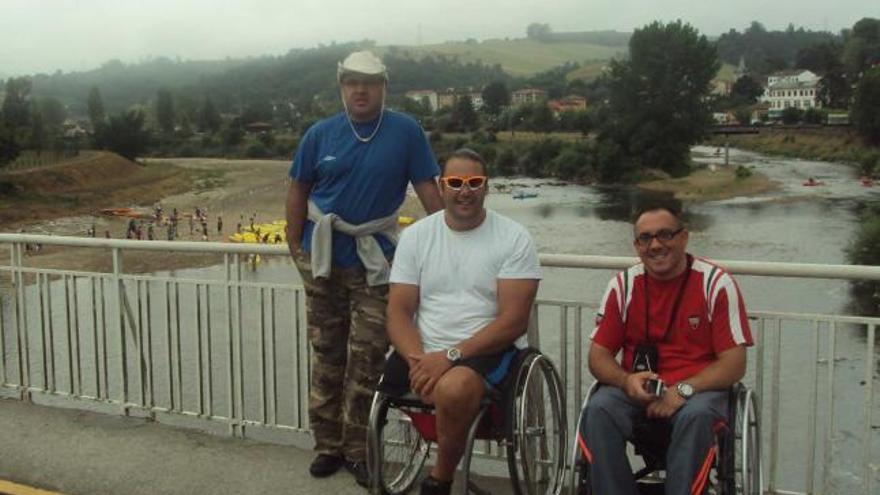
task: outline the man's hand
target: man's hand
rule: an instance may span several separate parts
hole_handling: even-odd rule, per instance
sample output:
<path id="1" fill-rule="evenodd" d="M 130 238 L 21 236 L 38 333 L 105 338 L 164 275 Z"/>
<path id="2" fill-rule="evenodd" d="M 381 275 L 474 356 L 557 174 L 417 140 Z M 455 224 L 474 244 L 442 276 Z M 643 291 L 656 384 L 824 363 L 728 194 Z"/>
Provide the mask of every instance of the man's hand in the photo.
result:
<path id="1" fill-rule="evenodd" d="M 427 397 L 432 393 L 434 387 L 441 376 L 452 367 L 452 363 L 447 359 L 445 351 L 439 351 L 423 354 L 412 354 L 407 356 L 410 366 L 410 371 L 409 376 L 411 389 L 421 397 Z"/>
<path id="2" fill-rule="evenodd" d="M 657 379 L 658 375 L 649 371 L 632 373 L 627 376 L 623 385 L 622 389 L 629 398 L 644 405 L 656 400 L 657 397 L 645 391 L 646 383 L 649 379 Z"/>
<path id="3" fill-rule="evenodd" d="M 686 400 L 678 394 L 674 388 L 667 388 L 660 399 L 650 403 L 646 409 L 646 416 L 649 418 L 664 418 L 668 419 L 672 416 L 685 404 Z"/>

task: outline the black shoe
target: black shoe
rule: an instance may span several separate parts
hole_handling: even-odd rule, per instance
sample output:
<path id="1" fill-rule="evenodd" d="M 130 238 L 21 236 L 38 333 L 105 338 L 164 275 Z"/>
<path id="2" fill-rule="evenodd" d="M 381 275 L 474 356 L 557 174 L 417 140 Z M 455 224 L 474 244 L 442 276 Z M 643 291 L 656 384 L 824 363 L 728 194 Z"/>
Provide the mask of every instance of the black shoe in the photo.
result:
<path id="1" fill-rule="evenodd" d="M 320 478 L 326 477 L 332 475 L 340 469 L 344 463 L 343 457 L 329 454 L 320 454 L 314 459 L 309 468 L 309 472 L 313 477 Z"/>
<path id="2" fill-rule="evenodd" d="M 358 485 L 367 488 L 369 487 L 369 473 L 365 462 L 351 461 L 345 460 L 345 467 L 354 477 Z"/>
<path id="3" fill-rule="evenodd" d="M 429 476 L 423 480 L 420 486 L 420 495 L 448 495 L 451 493 L 452 481 L 441 481 Z"/>

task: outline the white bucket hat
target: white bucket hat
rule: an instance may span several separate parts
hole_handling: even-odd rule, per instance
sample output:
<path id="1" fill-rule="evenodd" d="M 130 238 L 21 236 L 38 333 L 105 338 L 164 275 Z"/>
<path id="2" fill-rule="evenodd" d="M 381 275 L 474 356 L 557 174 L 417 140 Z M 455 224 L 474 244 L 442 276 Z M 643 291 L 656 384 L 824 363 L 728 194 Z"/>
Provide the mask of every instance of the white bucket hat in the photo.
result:
<path id="1" fill-rule="evenodd" d="M 387 81 L 388 77 L 386 67 L 378 57 L 369 51 L 360 51 L 349 54 L 343 61 L 338 63 L 337 74 L 337 81 L 341 82 L 343 75 L 347 73 L 356 73 L 369 76 L 380 76 Z"/>

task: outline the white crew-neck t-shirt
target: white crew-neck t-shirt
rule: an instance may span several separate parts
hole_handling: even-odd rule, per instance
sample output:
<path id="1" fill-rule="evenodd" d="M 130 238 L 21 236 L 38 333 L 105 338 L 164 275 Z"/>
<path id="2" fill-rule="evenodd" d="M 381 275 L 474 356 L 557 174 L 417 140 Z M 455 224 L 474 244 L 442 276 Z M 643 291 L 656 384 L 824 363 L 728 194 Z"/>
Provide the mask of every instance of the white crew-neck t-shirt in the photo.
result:
<path id="1" fill-rule="evenodd" d="M 397 247 L 391 270 L 390 283 L 417 285 L 421 294 L 415 323 L 419 329 L 424 353 L 447 349 L 468 338 L 495 319 L 497 315 L 497 279 L 541 279 L 541 271 L 534 243 L 528 232 L 523 226 L 504 216 L 489 210 L 483 223 L 470 231 L 454 231 L 447 226 L 442 210 L 421 220 L 404 230 Z M 526 336 L 522 335 L 514 344 L 519 348 L 526 347 Z"/>

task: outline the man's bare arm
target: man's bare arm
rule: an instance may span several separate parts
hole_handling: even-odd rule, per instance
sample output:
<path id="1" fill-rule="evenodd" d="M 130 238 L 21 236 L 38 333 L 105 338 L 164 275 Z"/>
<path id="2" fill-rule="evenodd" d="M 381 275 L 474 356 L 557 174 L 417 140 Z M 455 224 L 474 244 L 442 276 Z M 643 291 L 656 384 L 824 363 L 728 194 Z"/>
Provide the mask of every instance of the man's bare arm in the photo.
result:
<path id="1" fill-rule="evenodd" d="M 724 390 L 741 380 L 745 373 L 747 357 L 746 346 L 736 346 L 720 353 L 717 360 L 707 366 L 695 375 L 685 380 L 689 384 L 693 386 L 696 393 L 708 390 Z"/>
<path id="2" fill-rule="evenodd" d="M 538 289 L 539 280 L 533 279 L 499 279 L 497 283 L 497 315 L 494 320 L 457 346 L 465 358 L 476 356 L 493 354 L 501 351 L 508 347 L 519 337 L 527 332 L 530 312 Z"/>
<path id="3" fill-rule="evenodd" d="M 301 248 L 301 242 L 302 234 L 308 211 L 308 198 L 312 187 L 312 183 L 300 182 L 292 178 L 290 181 L 286 203 L 286 222 L 287 220 L 286 235 L 289 249 L 291 256 L 295 256 Z"/>
<path id="4" fill-rule="evenodd" d="M 655 397 L 647 393 L 644 388 L 646 380 L 657 377 L 653 372 L 647 372 L 629 373 L 619 364 L 610 350 L 600 344 L 593 342 L 589 350 L 588 361 L 590 371 L 597 380 L 601 383 L 619 388 L 631 398 L 639 402 L 644 403 L 652 401 Z"/>
<path id="5" fill-rule="evenodd" d="M 415 285 L 392 283 L 389 289 L 388 303 L 386 309 L 386 330 L 392 345 L 401 356 L 410 361 L 410 356 L 422 354 L 422 347 L 419 333 L 414 321 L 414 316 L 418 306 L 419 298 L 419 287 Z"/>
<path id="6" fill-rule="evenodd" d="M 425 211 L 430 214 L 443 209 L 443 203 L 437 181 L 433 178 L 412 185 Z"/>

